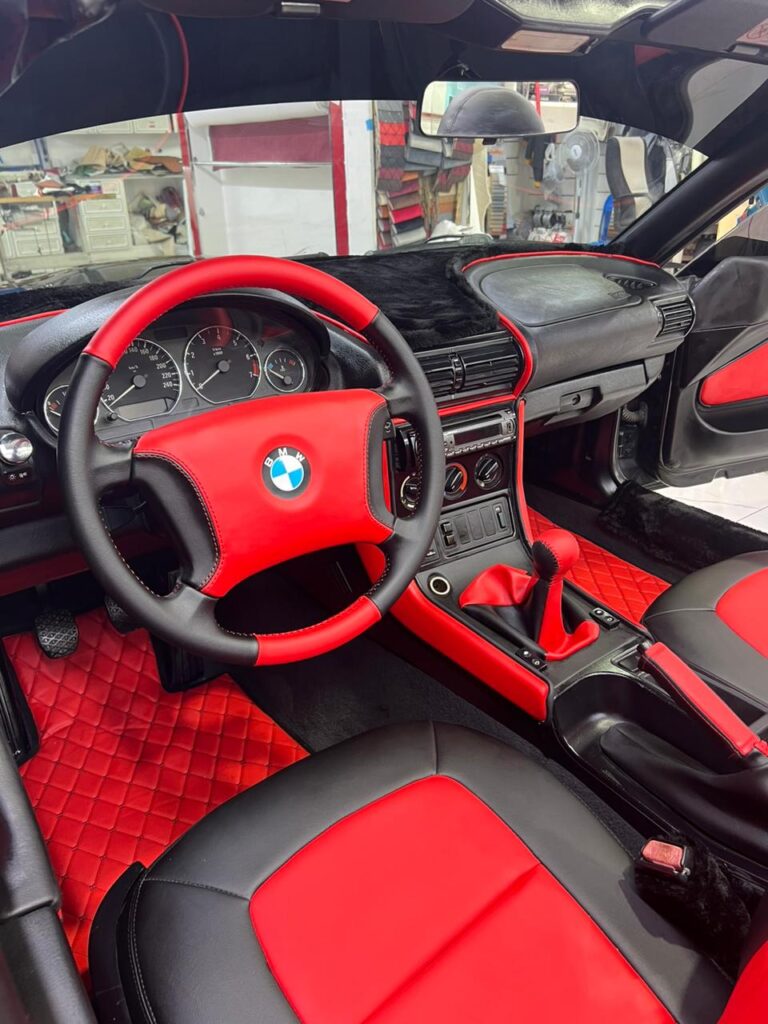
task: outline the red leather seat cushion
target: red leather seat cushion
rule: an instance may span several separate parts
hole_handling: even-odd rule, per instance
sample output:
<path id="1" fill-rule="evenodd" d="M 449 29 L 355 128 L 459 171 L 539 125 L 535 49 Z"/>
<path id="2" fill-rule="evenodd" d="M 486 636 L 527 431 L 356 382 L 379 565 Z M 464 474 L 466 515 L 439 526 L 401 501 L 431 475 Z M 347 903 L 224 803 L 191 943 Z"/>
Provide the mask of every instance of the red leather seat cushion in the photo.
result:
<path id="1" fill-rule="evenodd" d="M 765 611 L 768 600 L 768 568 L 747 576 L 734 585 L 721 597 L 716 606 L 716 613 L 730 629 L 764 656 L 768 658 L 768 634 L 766 630 Z"/>
<path id="2" fill-rule="evenodd" d="M 670 1022 L 670 1015 L 605 934 L 508 826 L 460 782 L 438 775 L 411 783 L 337 822 L 293 856 L 256 890 L 251 900 L 251 921 L 271 970 L 299 1019 L 306 1024 L 386 1024 L 439 1020 L 443 1024 L 523 1020 L 593 1024 L 597 1021 Z"/>

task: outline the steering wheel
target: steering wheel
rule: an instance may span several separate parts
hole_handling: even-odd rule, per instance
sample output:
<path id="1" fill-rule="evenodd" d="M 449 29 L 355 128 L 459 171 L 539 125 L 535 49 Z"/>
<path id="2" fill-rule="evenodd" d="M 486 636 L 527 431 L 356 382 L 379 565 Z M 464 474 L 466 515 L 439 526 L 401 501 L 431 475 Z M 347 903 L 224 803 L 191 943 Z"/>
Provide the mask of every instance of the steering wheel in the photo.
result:
<path id="1" fill-rule="evenodd" d="M 443 437 L 435 401 L 422 369 L 405 340 L 379 308 L 349 286 L 316 269 L 278 258 L 244 256 L 207 259 L 169 272 L 133 293 L 94 335 L 78 359 L 63 413 L 57 449 L 64 498 L 77 540 L 97 580 L 133 618 L 161 638 L 214 660 L 243 665 L 287 663 L 330 651 L 350 641 L 378 621 L 413 579 L 432 541 L 441 510 L 445 467 Z M 320 306 L 364 336 L 386 363 L 389 378 L 381 388 L 309 393 L 257 399 L 213 410 L 148 431 L 130 448 L 106 445 L 95 436 L 94 421 L 105 383 L 129 344 L 159 317 L 181 303 L 215 291 L 245 287 L 277 289 Z M 216 603 L 243 579 L 287 560 L 328 547 L 352 543 L 380 545 L 386 559 L 385 571 L 375 585 L 341 612 L 313 626 L 287 633 L 256 635 L 229 632 L 218 623 Z M 148 589 L 123 560 L 101 516 L 100 496 L 108 489 L 131 482 L 149 490 L 179 541 L 183 557 L 179 581 L 171 593 L 161 597 Z M 418 509 L 408 518 L 397 517 L 387 503 L 385 439 L 392 436 L 394 419 L 406 419 L 417 432 L 422 491 Z"/>

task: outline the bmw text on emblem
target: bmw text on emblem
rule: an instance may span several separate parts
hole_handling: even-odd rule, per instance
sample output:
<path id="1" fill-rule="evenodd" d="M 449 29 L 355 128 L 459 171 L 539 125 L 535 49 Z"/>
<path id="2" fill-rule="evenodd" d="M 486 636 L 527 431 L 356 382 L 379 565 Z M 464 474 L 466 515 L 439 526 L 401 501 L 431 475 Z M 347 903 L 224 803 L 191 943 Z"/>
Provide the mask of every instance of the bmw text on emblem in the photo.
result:
<path id="1" fill-rule="evenodd" d="M 268 454 L 264 461 L 262 469 L 262 476 L 267 488 L 280 497 L 289 498 L 295 497 L 304 491 L 309 483 L 310 475 L 310 467 L 305 455 L 296 448 L 284 447 L 279 447 Z"/>

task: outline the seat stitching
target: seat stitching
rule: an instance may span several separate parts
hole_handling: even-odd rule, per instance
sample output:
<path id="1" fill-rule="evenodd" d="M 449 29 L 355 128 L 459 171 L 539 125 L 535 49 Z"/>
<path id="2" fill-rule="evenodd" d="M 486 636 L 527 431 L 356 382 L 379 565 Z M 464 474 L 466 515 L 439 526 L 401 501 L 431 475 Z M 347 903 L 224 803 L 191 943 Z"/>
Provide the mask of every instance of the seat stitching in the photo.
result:
<path id="1" fill-rule="evenodd" d="M 416 979 L 428 972 L 433 965 L 453 947 L 460 943 L 469 931 L 491 914 L 512 895 L 527 885 L 532 876 L 544 866 L 538 861 L 510 882 L 504 888 L 481 907 L 450 936 L 446 939 L 434 953 L 410 972 L 359 1024 L 365 1024 L 377 1015 L 383 1007 L 392 1002 L 397 996 L 414 983 Z"/>
<path id="2" fill-rule="evenodd" d="M 157 1020 L 151 1006 L 144 982 L 139 959 L 136 929 L 136 920 L 141 892 L 146 876 L 139 881 L 135 896 L 132 902 L 129 918 L 129 927 L 131 972 L 138 990 L 143 1010 L 152 1024 L 157 1024 Z"/>
<path id="3" fill-rule="evenodd" d="M 172 884 L 200 889 L 246 901 L 250 898 L 223 888 L 202 883 L 180 879 L 160 877 L 147 877 L 144 882 Z"/>

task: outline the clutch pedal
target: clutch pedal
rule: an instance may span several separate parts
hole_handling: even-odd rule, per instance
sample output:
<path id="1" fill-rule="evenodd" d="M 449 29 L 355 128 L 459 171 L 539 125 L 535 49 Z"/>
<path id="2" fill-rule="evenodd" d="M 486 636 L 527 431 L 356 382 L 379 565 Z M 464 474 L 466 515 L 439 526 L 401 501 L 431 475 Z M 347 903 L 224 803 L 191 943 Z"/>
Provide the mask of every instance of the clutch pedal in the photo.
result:
<path id="1" fill-rule="evenodd" d="M 63 658 L 74 654 L 79 644 L 79 632 L 74 616 L 70 611 L 63 609 L 46 609 L 34 619 L 34 630 L 37 642 L 41 650 L 48 658 L 55 659 Z"/>

